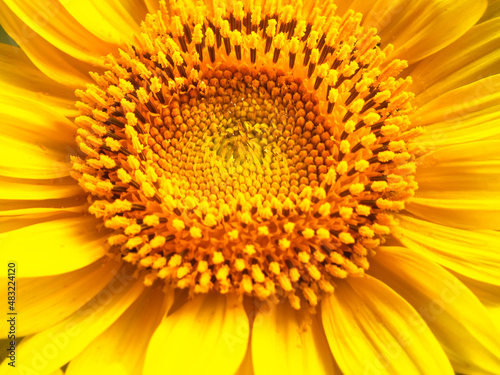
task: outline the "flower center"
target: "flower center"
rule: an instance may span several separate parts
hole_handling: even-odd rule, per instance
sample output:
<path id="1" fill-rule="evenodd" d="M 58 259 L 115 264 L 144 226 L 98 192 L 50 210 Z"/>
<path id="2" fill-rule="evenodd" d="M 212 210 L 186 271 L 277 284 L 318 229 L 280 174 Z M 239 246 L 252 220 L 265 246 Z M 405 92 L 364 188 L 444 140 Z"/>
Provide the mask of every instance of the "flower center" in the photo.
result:
<path id="1" fill-rule="evenodd" d="M 108 70 L 102 75 L 92 74 L 96 84 L 77 92 L 81 114 L 75 121 L 79 127 L 77 141 L 85 156 L 73 158 L 73 175 L 90 195 L 89 213 L 103 219 L 105 226 L 115 232 L 109 236 L 110 252 L 146 271 L 148 286 L 158 279 L 194 294 L 212 291 L 231 292 L 267 299 L 286 297 L 297 310 L 305 303 L 314 307 L 324 293 L 332 293 L 337 279 L 360 275 L 369 267 L 367 257 L 389 232 L 393 221 L 389 211 L 402 209 L 415 188 L 412 139 L 420 133 L 408 122 L 412 95 L 405 90 L 412 80 L 396 78 L 407 65 L 402 60 L 386 61 L 391 47 L 381 50 L 376 30 L 360 27 L 361 16 L 351 11 L 342 17 L 335 15 L 335 6 L 329 2 L 296 12 L 291 4 L 276 7 L 273 1 L 262 8 L 249 1 L 221 2 L 212 12 L 199 5 L 194 11 L 179 3 L 168 12 L 163 1 L 158 12 L 148 16 L 134 44 L 124 46 L 118 57 L 107 56 Z"/>

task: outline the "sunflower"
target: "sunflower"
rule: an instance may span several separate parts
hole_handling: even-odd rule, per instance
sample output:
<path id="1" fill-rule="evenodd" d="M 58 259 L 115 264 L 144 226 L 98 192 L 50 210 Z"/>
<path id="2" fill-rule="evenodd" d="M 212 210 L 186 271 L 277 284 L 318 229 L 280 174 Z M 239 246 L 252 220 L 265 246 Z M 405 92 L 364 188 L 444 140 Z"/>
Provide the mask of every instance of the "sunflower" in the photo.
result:
<path id="1" fill-rule="evenodd" d="M 500 234 L 500 120 L 500 3 L 482 0 L 320 1 L 118 1 L 1 0 L 0 23 L 19 46 L 0 45 L 1 92 L 0 225 L 1 265 L 15 270 L 16 298 L 11 300 L 4 283 L 0 293 L 16 324 L 1 320 L 2 374 L 341 374 L 500 374 Z"/>

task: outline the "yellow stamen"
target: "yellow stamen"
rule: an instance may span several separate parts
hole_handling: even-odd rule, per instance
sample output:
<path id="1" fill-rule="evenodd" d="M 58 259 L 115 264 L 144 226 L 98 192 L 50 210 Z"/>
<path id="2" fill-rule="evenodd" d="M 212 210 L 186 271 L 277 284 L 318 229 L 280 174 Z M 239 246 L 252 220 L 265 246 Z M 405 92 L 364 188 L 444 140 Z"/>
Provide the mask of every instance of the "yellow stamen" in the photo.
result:
<path id="1" fill-rule="evenodd" d="M 417 187 L 412 175 L 415 171 L 413 139 L 422 132 L 410 124 L 412 94 L 406 91 L 412 79 L 396 78 L 407 65 L 403 60 L 387 61 L 392 46 L 381 51 L 376 31 L 360 25 L 361 15 L 350 10 L 344 17 L 336 16 L 333 0 L 318 2 L 310 9 L 269 1 L 258 6 L 249 1 L 218 1 L 210 12 L 200 2 L 192 9 L 181 1 L 168 12 L 162 0 L 158 12 L 148 16 L 133 44 L 124 45 L 117 56 L 107 56 L 107 71 L 102 75 L 90 74 L 97 83 L 77 92 L 81 114 L 74 122 L 79 128 L 76 140 L 86 159 L 73 157 L 73 176 L 90 196 L 89 212 L 104 221 L 104 226 L 115 232 L 108 238 L 112 253 L 148 272 L 144 282 L 149 285 L 160 280 L 192 294 L 212 291 L 233 292 L 265 299 L 284 294 L 296 310 L 305 304 L 315 307 L 325 293 L 332 293 L 337 279 L 360 274 L 368 268 L 371 251 L 396 224 L 385 212 L 400 210 Z"/>

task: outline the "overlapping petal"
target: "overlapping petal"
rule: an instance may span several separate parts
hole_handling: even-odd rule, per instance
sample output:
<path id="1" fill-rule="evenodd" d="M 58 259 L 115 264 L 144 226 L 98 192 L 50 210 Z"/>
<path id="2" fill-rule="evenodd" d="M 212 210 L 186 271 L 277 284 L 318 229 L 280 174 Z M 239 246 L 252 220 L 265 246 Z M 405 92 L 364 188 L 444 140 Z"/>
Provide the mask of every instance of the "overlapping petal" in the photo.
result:
<path id="1" fill-rule="evenodd" d="M 421 107 L 411 118 L 412 124 L 425 127 L 425 133 L 418 138 L 418 143 L 432 150 L 440 147 L 480 140 L 491 140 L 500 138 L 500 93 L 500 75 L 495 75 L 455 89 L 435 99 Z"/>
<path id="2" fill-rule="evenodd" d="M 66 318 L 80 308 L 103 289 L 113 277 L 119 267 L 118 262 L 103 258 L 86 267 L 62 275 L 30 278 L 20 278 L 17 282 L 15 307 L 17 312 L 16 320 L 23 323 L 17 325 L 16 334 L 20 337 L 27 336 L 44 330 Z M 5 319 L 1 319 L 0 323 L 1 337 L 7 337 L 9 322 Z M 2 288 L 0 295 L 6 302 L 7 298 L 7 288 Z M 21 259 L 17 264 L 18 269 L 24 265 Z"/>
<path id="3" fill-rule="evenodd" d="M 473 279 L 467 277 L 461 274 L 455 273 L 456 277 L 468 287 L 474 294 L 483 304 L 485 306 L 492 321 L 497 326 L 497 332 L 500 332 L 500 286 L 487 283 L 483 282 Z"/>
<path id="4" fill-rule="evenodd" d="M 56 1 L 63 6 L 84 28 L 102 40 L 111 43 L 118 45 L 125 42 L 131 42 L 134 35 L 140 32 L 139 25 L 144 20 L 147 13 L 146 5 L 142 1 L 136 0 L 115 0 L 103 1 L 93 0 L 84 2 L 78 1 L 60 1 Z"/>
<path id="5" fill-rule="evenodd" d="M 32 0 L 1 0 L 18 18 L 5 18 L 6 31 L 11 27 L 28 27 L 39 35 L 56 48 L 77 59 L 95 65 L 101 65 L 103 60 L 101 57 L 107 55 L 111 51 L 113 46 L 98 38 L 78 22 L 76 21 L 59 0 L 44 0 L 43 7 L 40 1 Z M 15 41 L 19 44 L 17 37 Z M 2 10 L 6 8 L 2 6 Z"/>
<path id="6" fill-rule="evenodd" d="M 435 98 L 455 89 L 499 73 L 500 53 L 500 19 L 496 18 L 477 25 L 472 28 L 462 37 L 442 50 L 419 63 L 411 72 L 413 83 L 411 89 L 417 96 L 417 103 L 422 105 Z M 484 81 L 484 85 L 491 86 L 488 81 Z M 485 87 L 480 90 L 483 92 L 489 88 Z"/>
<path id="7" fill-rule="evenodd" d="M 500 233 L 496 231 L 486 230 L 477 231 L 457 229 L 402 215 L 399 215 L 398 239 L 404 244 L 418 253 L 427 256 L 442 265 L 454 271 L 473 279 L 500 286 L 500 274 L 497 269 L 500 262 Z"/>
<path id="8" fill-rule="evenodd" d="M 322 301 L 322 314 L 323 324 L 331 350 L 342 372 L 347 375 L 353 375 L 369 373 L 408 374 L 434 373 L 439 374 L 453 374 L 452 368 L 439 343 L 417 312 L 401 297 L 383 283 L 371 277 L 367 276 L 362 278 L 352 278 L 339 285 L 333 294 Z"/>
<path id="9" fill-rule="evenodd" d="M 500 1 L 498 0 L 489 0 L 488 2 L 488 6 L 483 16 L 478 23 L 484 22 L 488 20 L 493 18 L 500 17 Z"/>
<path id="10" fill-rule="evenodd" d="M 495 140 L 471 142 L 440 148 L 420 159 L 416 174 L 416 178 L 420 187 L 415 196 L 406 205 L 407 210 L 418 217 L 444 225 L 465 229 L 500 229 L 500 200 L 498 194 L 500 187 L 499 171 L 500 155 L 498 151 L 500 147 L 500 141 Z"/>
<path id="11" fill-rule="evenodd" d="M 74 89 L 85 87 L 85 85 L 92 82 L 87 72 L 97 69 L 93 65 L 70 56 L 53 45 L 27 26 L 2 2 L 0 2 L 0 22 L 10 36 L 12 36 L 36 67 L 53 80 L 63 85 Z"/>
<path id="12" fill-rule="evenodd" d="M 69 178 L 59 179 L 55 181 L 46 179 L 42 180 L 10 178 L 8 177 L 0 176 L 0 196 L 5 200 L 46 200 L 71 197 L 81 194 L 81 189 L 73 179 Z"/>
<path id="13" fill-rule="evenodd" d="M 442 49 L 466 33 L 480 18 L 486 9 L 487 1 L 467 0 L 456 1 L 448 0 L 398 0 L 389 2 L 381 0 L 354 0 L 347 6 L 365 14 L 364 25 L 377 28 L 384 46 L 390 43 L 396 47 L 390 58 L 399 58 L 407 60 L 411 64 L 417 62 Z"/>
<path id="14" fill-rule="evenodd" d="M 411 249 L 395 247 L 381 247 L 371 262 L 370 274 L 387 284 L 414 307 L 426 322 L 445 350 L 456 372 L 463 373 L 500 373 L 500 345 L 497 338 L 500 333 L 495 331 L 493 322 L 490 318 L 486 309 L 469 289 L 451 274 L 432 261 L 434 257 L 421 255 Z M 472 258 L 470 263 L 477 267 L 476 261 Z"/>
<path id="15" fill-rule="evenodd" d="M 188 302 L 161 322 L 150 342 L 145 360 L 144 375 L 155 375 L 161 373 L 181 373 L 187 375 L 197 375 L 201 373 L 227 375 L 232 375 L 237 371 L 246 353 L 249 332 L 248 325 L 248 320 L 241 302 L 231 296 L 219 295 L 201 295 Z"/>
<path id="16" fill-rule="evenodd" d="M 45 75 L 33 64 L 25 53 L 21 48 L 2 44 L 0 44 L 0 91 L 11 95 L 45 104 L 64 116 L 73 117 L 77 115 L 78 111 L 75 106 L 75 98 L 73 94 L 73 90 L 65 87 Z"/>
<path id="17" fill-rule="evenodd" d="M 0 255 L 0 260 L 5 264 L 11 261 L 22 263 L 19 269 L 17 277 L 36 277 L 61 274 L 75 270 L 86 266 L 97 260 L 106 254 L 108 247 L 106 240 L 109 234 L 97 232 L 97 220 L 93 217 L 83 217 L 79 214 L 74 214 L 73 217 L 47 221 L 6 232 L 2 235 L 1 242 L 2 251 Z"/>
<path id="18" fill-rule="evenodd" d="M 252 354 L 251 345 L 248 345 L 247 348 L 244 359 L 241 363 L 239 368 L 235 375 L 254 375 L 255 373 L 253 366 Z M 250 341 L 251 339 L 251 334 L 249 339 Z"/>
<path id="19" fill-rule="evenodd" d="M 281 374 L 285 375 L 318 374 L 336 374 L 335 365 L 324 334 L 321 322 L 318 316 L 313 317 L 312 322 L 302 321 L 299 316 L 287 302 L 275 307 L 273 306 L 269 312 L 258 312 L 256 316 L 252 331 L 252 352 L 255 375 L 266 375 Z"/>
<path id="20" fill-rule="evenodd" d="M 118 320 L 99 336 L 82 352 L 71 361 L 66 372 L 67 375 L 82 375 L 103 373 L 115 375 L 121 374 L 126 375 L 141 374 L 147 346 L 152 335 L 166 312 L 170 307 L 173 297 L 172 293 L 164 293 L 160 285 L 155 286 L 144 291 L 142 295 L 132 304 Z"/>
<path id="21" fill-rule="evenodd" d="M 16 355 L 23 360 L 14 368 L 10 367 L 6 361 L 0 364 L 0 375 L 35 373 L 39 375 L 47 375 L 61 367 L 83 350 L 97 337 L 116 321 L 139 296 L 144 288 L 143 282 L 132 277 L 133 270 L 129 268 L 121 268 L 107 286 L 79 310 L 64 320 L 40 333 L 25 338 L 16 349 Z"/>
<path id="22" fill-rule="evenodd" d="M 19 97 L 3 93 L 0 96 L 2 107 L 2 135 L 23 139 L 36 143 L 44 140 L 46 147 L 63 147 L 71 143 L 76 132 L 76 128 L 74 124 L 66 118 L 57 113 L 52 107 L 44 105 L 37 101 Z"/>

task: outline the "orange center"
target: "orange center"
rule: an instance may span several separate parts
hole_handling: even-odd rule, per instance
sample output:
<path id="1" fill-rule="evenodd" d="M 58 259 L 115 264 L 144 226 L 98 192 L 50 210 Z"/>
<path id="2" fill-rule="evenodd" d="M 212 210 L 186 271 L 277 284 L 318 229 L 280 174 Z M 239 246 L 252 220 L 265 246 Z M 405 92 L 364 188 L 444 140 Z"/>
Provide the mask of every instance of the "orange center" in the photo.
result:
<path id="1" fill-rule="evenodd" d="M 212 12 L 198 6 L 194 12 L 179 4 L 168 12 L 163 2 L 158 13 L 148 16 L 134 44 L 124 46 L 119 57 L 108 56 L 108 70 L 103 75 L 91 74 L 97 83 L 79 92 L 78 143 L 85 156 L 73 159 L 73 175 L 90 195 L 89 212 L 103 219 L 105 226 L 115 232 L 109 238 L 110 252 L 146 270 L 145 284 L 151 285 L 157 278 L 193 294 L 215 290 L 221 293 L 233 292 L 265 299 L 286 296 L 294 308 L 299 309 L 303 300 L 314 307 L 323 293 L 332 293 L 336 279 L 361 274 L 368 268 L 367 256 L 390 232 L 393 221 L 388 211 L 401 209 L 415 190 L 412 140 L 420 130 L 410 129 L 411 95 L 405 90 L 412 80 L 395 78 L 407 65 L 402 61 L 385 59 L 392 47 L 381 50 L 375 30 L 360 27 L 361 16 L 350 11 L 343 17 L 335 16 L 335 6 L 329 2 L 297 13 L 290 5 L 257 7 L 250 2 L 221 2 Z M 303 20 L 299 14 L 310 14 Z"/>

